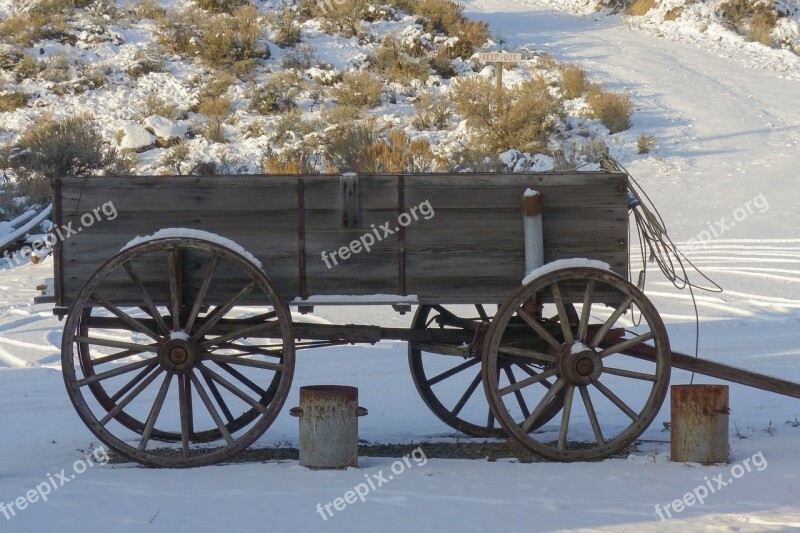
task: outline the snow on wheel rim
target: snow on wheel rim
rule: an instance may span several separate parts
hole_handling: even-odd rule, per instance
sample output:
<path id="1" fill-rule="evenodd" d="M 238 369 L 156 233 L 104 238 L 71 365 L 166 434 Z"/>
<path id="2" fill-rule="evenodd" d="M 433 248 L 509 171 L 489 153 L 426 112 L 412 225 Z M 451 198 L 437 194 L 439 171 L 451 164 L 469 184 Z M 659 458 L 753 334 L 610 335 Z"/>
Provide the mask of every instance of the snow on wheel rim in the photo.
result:
<path id="1" fill-rule="evenodd" d="M 217 463 L 229 459 L 254 442 L 275 420 L 288 395 L 294 368 L 294 344 L 288 310 L 263 271 L 242 254 L 219 243 L 191 237 L 170 237 L 149 239 L 124 249 L 106 262 L 86 282 L 71 306 L 62 341 L 62 364 L 65 383 L 78 414 L 101 441 L 128 458 L 150 466 L 169 467 L 191 467 Z M 164 264 L 169 282 L 168 303 L 156 301 L 149 295 L 156 279 L 164 288 L 163 277 L 144 268 Z M 140 295 L 134 304 L 110 302 L 110 286 Z M 76 373 L 75 346 L 90 345 L 96 350 L 89 361 L 81 359 L 82 378 Z M 86 308 L 105 311 L 106 317 L 93 317 L 96 330 L 78 329 Z M 183 278 L 186 257 L 197 272 L 195 295 L 189 296 L 183 290 L 191 284 Z M 131 342 L 103 336 L 103 326 L 129 331 Z M 179 448 L 157 447 L 153 440 L 168 441 L 177 434 L 181 444 Z M 98 386 L 108 388 L 99 396 L 113 401 L 98 402 L 98 395 L 85 392 Z M 244 274 L 245 287 L 230 282 L 230 273 Z M 221 448 L 210 448 L 204 445 L 215 437 L 225 439 Z M 122 413 L 139 423 L 128 425 L 118 421 Z M 113 386 L 114 379 L 124 384 L 118 389 Z M 151 279 L 143 281 L 140 271 L 148 274 Z M 107 355 L 99 350 L 118 350 Z"/>

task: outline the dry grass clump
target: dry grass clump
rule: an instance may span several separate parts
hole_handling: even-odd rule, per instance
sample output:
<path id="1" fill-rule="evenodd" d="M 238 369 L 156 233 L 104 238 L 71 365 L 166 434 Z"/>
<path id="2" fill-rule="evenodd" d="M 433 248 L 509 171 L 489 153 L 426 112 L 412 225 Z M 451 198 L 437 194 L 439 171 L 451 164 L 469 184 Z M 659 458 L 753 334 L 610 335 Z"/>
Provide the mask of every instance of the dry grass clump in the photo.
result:
<path id="1" fill-rule="evenodd" d="M 194 0 L 198 6 L 208 11 L 215 13 L 232 13 L 238 8 L 246 4 L 246 0 Z"/>
<path id="2" fill-rule="evenodd" d="M 620 132 L 629 128 L 631 124 L 630 120 L 633 110 L 633 104 L 627 91 L 621 93 L 607 91 L 601 87 L 593 87 L 590 91 L 587 97 L 587 103 L 589 107 L 593 118 L 599 119 L 609 130 L 612 134 Z"/>
<path id="3" fill-rule="evenodd" d="M 132 63 L 127 68 L 126 73 L 133 77 L 137 78 L 150 73 L 163 71 L 163 60 L 161 50 L 156 47 L 150 47 L 138 51 L 134 54 Z"/>
<path id="4" fill-rule="evenodd" d="M 394 35 L 387 35 L 383 40 L 380 46 L 370 58 L 370 69 L 391 81 L 409 85 L 412 80 L 426 81 L 429 76 L 429 69 L 427 61 L 413 58 L 407 53 Z"/>
<path id="5" fill-rule="evenodd" d="M 564 99 L 572 99 L 580 97 L 588 91 L 590 85 L 586 73 L 584 69 L 574 64 L 566 64 L 561 69 L 561 81 L 560 85 Z"/>
<path id="6" fill-rule="evenodd" d="M 494 80 L 476 76 L 454 81 L 451 87 L 451 97 L 459 114 L 467 120 L 467 125 L 472 129 L 474 140 L 482 150 L 491 153 L 499 153 L 513 148 L 522 151 L 540 151 L 546 148 L 547 138 L 555 123 L 555 119 L 561 112 L 558 100 L 550 92 L 546 80 L 540 77 L 525 81 L 513 87 L 505 89 L 501 100 L 497 99 Z"/>
<path id="7" fill-rule="evenodd" d="M 383 83 L 378 79 L 371 76 L 369 72 L 363 71 L 355 71 L 344 74 L 341 82 L 334 87 L 332 93 L 337 104 L 341 106 L 350 106 L 360 108 L 373 108 L 379 105 L 381 101 L 381 95 L 383 91 Z"/>
<path id="8" fill-rule="evenodd" d="M 453 105 L 449 98 L 445 96 L 438 96 L 428 92 L 423 92 L 417 98 L 415 102 L 415 113 L 412 119 L 412 125 L 419 130 L 426 130 L 435 129 L 440 130 L 445 128 L 448 122 L 453 115 Z"/>
<path id="9" fill-rule="evenodd" d="M 8 18 L 0 22 L 0 40 L 28 47 L 32 46 L 37 41 L 45 39 L 57 39 L 66 37 L 69 33 L 67 22 L 67 16 L 77 8 L 83 8 L 90 4 L 90 0 L 40 0 L 25 10 L 18 10 Z"/>
<path id="10" fill-rule="evenodd" d="M 49 180 L 56 177 L 81 176 L 99 172 L 114 174 L 126 173 L 131 167 L 131 161 L 120 154 L 112 147 L 104 142 L 101 134 L 95 129 L 93 116 L 84 114 L 75 116 L 59 121 L 48 118 L 41 119 L 28 128 L 13 145 L 4 147 L 0 155 L 0 167 L 11 169 L 17 177 L 17 181 L 21 188 L 22 196 L 27 196 L 32 203 L 49 197 L 50 192 Z"/>
<path id="11" fill-rule="evenodd" d="M 46 81 L 57 83 L 69 81 L 74 78 L 74 72 L 72 63 L 67 55 L 62 50 L 45 59 L 44 67 L 41 72 L 41 78 Z"/>
<path id="12" fill-rule="evenodd" d="M 719 12 L 723 19 L 730 23 L 730 25 L 740 33 L 744 34 L 748 40 L 761 43 L 770 46 L 774 45 L 771 33 L 777 24 L 779 16 L 776 10 L 774 0 L 728 0 L 719 5 Z"/>
<path id="13" fill-rule="evenodd" d="M 284 71 L 272 76 L 265 84 L 255 86 L 250 92 L 250 108 L 259 114 L 268 115 L 289 110 L 296 107 L 295 100 L 302 90 L 304 85 L 303 80 L 293 71 Z"/>
<path id="14" fill-rule="evenodd" d="M 20 91 L 13 91 L 15 92 L 0 93 L 0 112 L 10 112 L 26 106 L 29 99 L 29 95 Z"/>
<path id="15" fill-rule="evenodd" d="M 656 0 L 634 0 L 633 2 L 626 6 L 625 11 L 628 14 L 634 16 L 640 16 L 644 15 L 651 10 L 655 8 L 657 4 Z"/>
<path id="16" fill-rule="evenodd" d="M 316 163 L 318 157 L 304 150 L 288 150 L 279 154 L 268 148 L 261 162 L 262 173 L 267 174 L 281 175 L 312 174 L 319 173 Z"/>
<path id="17" fill-rule="evenodd" d="M 317 62 L 316 50 L 312 44 L 300 44 L 285 53 L 281 60 L 281 66 L 285 69 L 292 69 L 305 70 L 314 66 Z"/>
<path id="18" fill-rule="evenodd" d="M 637 148 L 638 154 L 647 154 L 651 152 L 656 146 L 656 140 L 654 136 L 641 132 L 637 139 Z"/>
<path id="19" fill-rule="evenodd" d="M 181 11 L 171 11 L 157 24 L 160 44 L 175 53 L 188 57 L 197 57 L 207 65 L 216 69 L 232 71 L 241 77 L 249 74 L 256 60 L 269 57 L 269 50 L 260 46 L 258 41 L 262 33 L 262 26 L 255 5 L 245 5 L 233 10 L 232 14 L 224 13 L 211 15 L 196 8 L 187 8 Z"/>
<path id="20" fill-rule="evenodd" d="M 173 103 L 169 103 L 162 98 L 155 94 L 148 94 L 141 108 L 141 114 L 144 118 L 157 115 L 173 120 L 179 119 L 185 117 L 185 112 Z"/>
<path id="21" fill-rule="evenodd" d="M 326 152 L 328 169 L 338 173 L 344 172 L 371 173 L 428 172 L 439 170 L 441 161 L 433 154 L 428 139 L 412 139 L 402 130 L 392 129 L 383 136 L 374 120 L 366 119 L 354 124 L 347 128 L 336 129 L 330 139 Z"/>
<path id="22" fill-rule="evenodd" d="M 427 19 L 426 30 L 442 33 L 451 37 L 457 37 L 458 41 L 453 46 L 446 49 L 447 53 L 452 57 L 468 58 L 485 43 L 489 36 L 488 26 L 485 22 L 468 19 L 463 16 L 464 5 L 448 0 L 420 0 L 415 3 L 413 10 L 415 14 Z"/>
<path id="23" fill-rule="evenodd" d="M 280 13 L 272 13 L 267 19 L 270 26 L 270 40 L 276 44 L 282 47 L 292 46 L 300 41 L 301 33 L 301 28 L 296 18 L 296 14 L 288 8 Z"/>
<path id="24" fill-rule="evenodd" d="M 203 132 L 204 137 L 213 142 L 222 143 L 228 142 L 224 135 L 223 126 L 228 115 L 230 115 L 232 100 L 224 96 L 217 96 L 201 101 L 198 105 L 198 112 L 207 116 L 207 120 Z"/>

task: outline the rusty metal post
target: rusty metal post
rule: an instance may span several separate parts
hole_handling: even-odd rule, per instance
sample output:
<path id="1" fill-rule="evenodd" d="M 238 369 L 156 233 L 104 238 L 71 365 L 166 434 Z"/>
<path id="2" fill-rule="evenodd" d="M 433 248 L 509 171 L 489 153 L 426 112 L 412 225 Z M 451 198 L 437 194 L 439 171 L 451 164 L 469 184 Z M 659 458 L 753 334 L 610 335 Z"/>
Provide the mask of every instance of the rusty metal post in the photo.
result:
<path id="1" fill-rule="evenodd" d="M 728 463 L 729 457 L 729 387 L 725 385 L 672 385 L 671 390 L 671 460 L 679 462 L 692 462 L 704 464 Z"/>
<path id="2" fill-rule="evenodd" d="M 299 417 L 299 461 L 302 466 L 314 469 L 341 469 L 358 466 L 358 416 L 367 415 L 367 410 L 358 406 L 358 389 L 354 387 L 334 385 L 317 385 L 300 387 L 300 405 L 290 410 L 290 415 Z"/>

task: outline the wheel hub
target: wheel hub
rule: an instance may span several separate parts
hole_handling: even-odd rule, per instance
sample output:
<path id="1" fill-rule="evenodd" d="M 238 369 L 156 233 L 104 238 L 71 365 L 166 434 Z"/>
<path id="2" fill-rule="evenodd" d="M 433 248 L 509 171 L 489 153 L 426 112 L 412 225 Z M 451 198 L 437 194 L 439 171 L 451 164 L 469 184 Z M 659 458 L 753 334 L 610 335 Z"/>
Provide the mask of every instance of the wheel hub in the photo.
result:
<path id="1" fill-rule="evenodd" d="M 170 369 L 176 372 L 183 372 L 194 366 L 198 350 L 196 343 L 183 339 L 170 339 L 159 349 L 159 358 L 160 362 L 165 368 Z"/>
<path id="2" fill-rule="evenodd" d="M 585 385 L 596 381 L 602 373 L 603 367 L 602 361 L 595 351 L 587 347 L 581 347 L 586 349 L 575 350 L 574 345 L 567 348 L 562 356 L 560 365 L 562 375 L 568 383 L 575 385 Z"/>

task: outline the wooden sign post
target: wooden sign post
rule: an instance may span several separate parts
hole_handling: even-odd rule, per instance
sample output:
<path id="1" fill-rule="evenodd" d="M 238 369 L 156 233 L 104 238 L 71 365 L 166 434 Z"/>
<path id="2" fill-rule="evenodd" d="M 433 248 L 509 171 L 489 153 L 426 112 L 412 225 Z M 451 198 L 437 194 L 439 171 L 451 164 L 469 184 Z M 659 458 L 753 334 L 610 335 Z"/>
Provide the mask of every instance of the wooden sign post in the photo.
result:
<path id="1" fill-rule="evenodd" d="M 522 60 L 522 53 L 496 52 L 490 52 L 488 53 L 479 53 L 478 55 L 480 60 L 485 63 L 495 62 L 496 66 L 496 93 L 498 108 L 499 111 L 502 103 L 502 81 L 503 67 L 504 63 L 516 63 Z"/>

